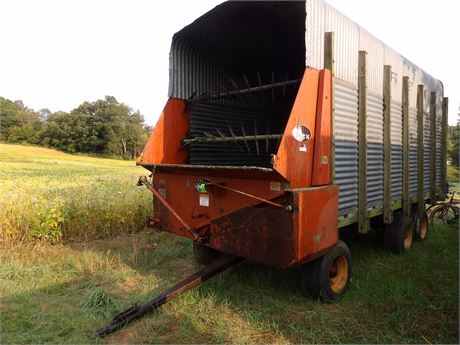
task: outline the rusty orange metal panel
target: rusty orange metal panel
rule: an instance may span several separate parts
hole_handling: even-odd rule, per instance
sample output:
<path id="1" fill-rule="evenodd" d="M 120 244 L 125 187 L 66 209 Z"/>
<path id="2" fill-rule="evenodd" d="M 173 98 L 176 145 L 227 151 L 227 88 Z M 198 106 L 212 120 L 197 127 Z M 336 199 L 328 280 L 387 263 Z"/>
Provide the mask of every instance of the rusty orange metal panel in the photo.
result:
<path id="1" fill-rule="evenodd" d="M 284 193 L 282 182 L 266 180 L 248 180 L 235 177 L 211 177 L 200 175 L 188 175 L 156 172 L 154 178 L 154 186 L 162 196 L 174 209 L 177 214 L 189 225 L 196 230 L 209 225 L 212 221 L 227 215 L 237 210 L 247 207 L 252 207 L 262 203 L 259 200 L 214 186 L 206 186 L 206 192 L 198 192 L 195 188 L 195 184 L 202 179 L 209 179 L 213 184 L 220 184 L 265 199 L 270 200 L 280 196 Z M 155 198 L 154 203 L 154 216 L 159 219 L 162 230 L 184 236 L 191 237 L 189 232 L 185 230 L 182 224 L 159 202 Z"/>
<path id="2" fill-rule="evenodd" d="M 315 187 L 293 192 L 294 196 L 295 216 L 297 220 L 294 224 L 297 226 L 298 238 L 297 261 L 300 263 L 307 261 L 319 255 L 338 242 L 337 220 L 338 218 L 338 186 L 334 185 L 326 185 L 328 186 Z"/>
<path id="3" fill-rule="evenodd" d="M 189 115 L 184 100 L 169 98 L 160 117 L 151 134 L 142 154 L 138 160 L 138 164 L 143 166 L 153 164 L 185 164 L 188 158 L 188 153 L 187 149 L 181 148 L 181 140 L 187 136 L 189 131 Z"/>
<path id="4" fill-rule="evenodd" d="M 274 169 L 277 171 L 290 182 L 291 188 L 303 188 L 311 186 L 311 182 L 314 147 L 316 113 L 319 75 L 319 70 L 307 68 L 305 72 L 297 95 L 277 153 L 274 159 Z"/>
<path id="5" fill-rule="evenodd" d="M 312 177 L 312 185 L 314 186 L 325 185 L 331 183 L 330 169 L 331 151 L 331 133 L 332 111 L 331 95 L 332 89 L 332 75 L 330 70 L 321 70 L 319 78 L 318 101 L 316 116 L 315 144 L 314 149 L 314 159 Z"/>
<path id="6" fill-rule="evenodd" d="M 209 246 L 220 251 L 247 258 L 251 260 L 281 268 L 286 268 L 293 265 L 296 261 L 297 240 L 294 235 L 293 228 L 293 220 L 292 213 L 280 208 L 273 207 L 269 205 L 260 204 L 254 206 L 242 208 L 228 215 L 215 220 L 211 222 L 209 237 Z M 287 195 L 273 200 L 280 203 L 292 197 Z"/>

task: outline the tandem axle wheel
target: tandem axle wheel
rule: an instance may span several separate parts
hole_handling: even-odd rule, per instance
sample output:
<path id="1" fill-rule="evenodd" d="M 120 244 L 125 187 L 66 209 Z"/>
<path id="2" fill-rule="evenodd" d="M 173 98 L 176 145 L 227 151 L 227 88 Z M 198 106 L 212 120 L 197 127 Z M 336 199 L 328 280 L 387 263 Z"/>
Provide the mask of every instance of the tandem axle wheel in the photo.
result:
<path id="1" fill-rule="evenodd" d="M 393 222 L 385 227 L 385 246 L 391 251 L 396 254 L 400 254 L 409 251 L 412 247 L 413 241 L 415 236 L 413 223 L 411 218 L 400 214 L 396 214 Z"/>
<path id="2" fill-rule="evenodd" d="M 412 213 L 412 220 L 414 228 L 414 230 L 415 240 L 422 241 L 426 239 L 428 232 L 428 219 L 426 211 L 420 212 L 419 213 L 418 208 L 414 208 L 414 209 Z"/>

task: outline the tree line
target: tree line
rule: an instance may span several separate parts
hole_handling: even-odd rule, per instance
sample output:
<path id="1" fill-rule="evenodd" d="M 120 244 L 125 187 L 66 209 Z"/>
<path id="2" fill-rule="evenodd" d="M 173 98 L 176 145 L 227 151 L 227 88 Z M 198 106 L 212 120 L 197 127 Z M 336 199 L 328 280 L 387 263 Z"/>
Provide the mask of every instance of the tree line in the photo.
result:
<path id="1" fill-rule="evenodd" d="M 451 164 L 457 167 L 459 167 L 459 155 L 460 127 L 460 107 L 459 105 L 458 112 L 457 124 L 449 126 L 448 133 L 449 142 L 448 143 L 448 159 L 450 160 Z"/>
<path id="2" fill-rule="evenodd" d="M 79 153 L 94 154 L 109 157 L 128 159 L 136 158 L 142 151 L 148 138 L 152 128 L 145 124 L 143 115 L 123 103 L 118 102 L 114 96 L 107 96 L 102 100 L 98 100 L 94 102 L 84 102 L 68 113 L 63 111 L 51 112 L 47 109 L 36 111 L 25 106 L 22 101 L 13 101 L 0 96 L 0 141 L 15 143 L 26 143 L 54 148 L 71 153 Z M 448 157 L 452 165 L 459 166 L 459 142 L 460 122 L 455 125 L 449 126 Z M 460 121 L 460 106 L 458 112 Z"/>
<path id="3" fill-rule="evenodd" d="M 22 101 L 13 101 L 0 96 L 0 141 L 15 143 L 26 143 L 54 148 L 71 153 L 77 153 L 94 154 L 109 157 L 128 159 L 136 158 L 141 152 L 151 131 L 151 127 L 145 124 L 143 115 L 123 103 L 118 102 L 114 96 L 107 96 L 102 100 L 98 100 L 94 102 L 84 102 L 68 113 L 62 111 L 52 112 L 47 109 L 33 110 L 24 105 Z"/>

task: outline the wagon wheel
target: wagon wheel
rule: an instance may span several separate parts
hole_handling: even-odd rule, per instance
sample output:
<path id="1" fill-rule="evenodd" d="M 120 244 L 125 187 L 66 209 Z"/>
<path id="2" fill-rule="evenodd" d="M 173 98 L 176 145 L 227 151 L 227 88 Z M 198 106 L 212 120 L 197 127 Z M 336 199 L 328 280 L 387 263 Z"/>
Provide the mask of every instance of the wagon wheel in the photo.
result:
<path id="1" fill-rule="evenodd" d="M 351 256 L 348 247 L 343 241 L 339 241 L 336 245 L 323 256 L 307 264 L 303 265 L 301 275 L 302 285 L 304 292 L 317 298 L 321 298 L 323 301 L 328 302 L 340 299 L 345 293 L 348 288 L 352 271 Z"/>
<path id="2" fill-rule="evenodd" d="M 421 212 L 418 211 L 418 208 L 414 208 L 412 212 L 412 220 L 414 231 L 414 235 L 416 240 L 422 241 L 426 239 L 428 232 L 428 219 L 427 214 L 425 211 Z"/>
<path id="3" fill-rule="evenodd" d="M 386 227 L 385 232 L 385 243 L 386 247 L 396 254 L 400 254 L 410 250 L 412 246 L 414 235 L 413 224 L 411 218 L 407 216 L 395 215 L 394 221 Z"/>

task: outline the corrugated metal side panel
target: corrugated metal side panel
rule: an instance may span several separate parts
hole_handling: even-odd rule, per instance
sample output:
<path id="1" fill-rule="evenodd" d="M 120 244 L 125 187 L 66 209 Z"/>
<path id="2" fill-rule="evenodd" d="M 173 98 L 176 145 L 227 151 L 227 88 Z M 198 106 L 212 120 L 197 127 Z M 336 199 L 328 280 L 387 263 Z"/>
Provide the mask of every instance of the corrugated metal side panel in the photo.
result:
<path id="1" fill-rule="evenodd" d="M 170 53 L 169 97 L 187 99 L 193 95 L 197 96 L 244 88 L 274 82 L 300 78 L 305 70 L 304 59 L 305 48 L 304 43 L 304 32 L 305 18 L 304 3 L 296 1 L 227 1 L 217 6 L 192 22 L 173 36 Z M 250 96 L 237 96 L 238 100 L 229 98 L 216 101 L 211 103 L 234 107 L 260 110 L 265 102 L 261 93 L 254 93 Z M 245 102 L 247 98 L 251 99 L 250 103 Z"/>
<path id="2" fill-rule="evenodd" d="M 219 90 L 219 85 L 227 86 L 229 80 L 233 75 L 231 67 L 225 61 L 225 57 L 221 56 L 219 51 L 210 46 L 205 44 L 203 40 L 188 37 L 184 37 L 183 33 L 179 32 L 174 35 L 171 46 L 170 55 L 170 80 L 168 93 L 170 97 L 185 99 L 190 98 L 193 94 L 200 95 L 206 92 Z M 192 25 L 187 26 L 189 36 L 194 37 L 194 34 L 203 30 L 201 23 L 205 21 L 208 27 L 214 27 L 225 18 L 225 13 L 215 12 L 210 11 L 204 15 Z"/>
<path id="3" fill-rule="evenodd" d="M 391 190 L 392 200 L 397 200 L 402 198 L 402 114 L 401 103 L 397 101 L 392 100 L 391 105 Z"/>
<path id="4" fill-rule="evenodd" d="M 366 50 L 368 54 L 367 61 L 369 78 L 368 79 L 368 90 L 382 95 L 383 64 L 392 65 L 394 83 L 392 87 L 392 98 L 400 102 L 402 96 L 401 85 L 403 76 L 409 76 L 410 82 L 414 86 L 409 94 L 410 104 L 415 104 L 416 98 L 416 85 L 423 84 L 432 91 L 437 90 L 442 95 L 442 84 L 437 80 L 425 72 L 344 15 L 322 0 L 306 0 L 306 32 L 305 36 L 306 44 L 306 65 L 319 69 L 323 69 L 324 37 L 324 32 L 334 32 L 335 37 L 334 44 L 334 73 L 336 77 L 353 84 L 357 86 L 358 50 Z"/>
<path id="5" fill-rule="evenodd" d="M 383 203 L 383 101 L 381 96 L 373 93 L 368 93 L 367 98 L 367 172 L 367 202 L 369 207 L 377 206 Z"/>
<path id="6" fill-rule="evenodd" d="M 335 69 L 334 74 L 338 78 L 353 84 L 357 86 L 358 58 L 358 52 L 360 48 L 360 27 L 338 12 L 331 6 L 323 1 L 313 0 L 306 0 L 306 9 L 306 65 L 319 69 L 323 69 L 324 41 L 324 32 L 332 31 L 335 35 L 334 44 L 334 52 L 335 58 L 334 67 Z"/>
<path id="7" fill-rule="evenodd" d="M 327 32 L 328 27 L 332 25 L 331 21 L 334 21 L 335 17 L 333 12 L 327 9 L 328 5 L 322 2 L 312 1 L 306 1 L 306 30 L 305 34 L 306 58 L 306 66 L 322 69 L 324 61 L 324 32 Z M 336 64 L 339 61 L 335 61 Z M 337 74 L 336 77 L 340 77 Z M 341 79 L 346 79 L 342 77 Z"/>
<path id="8" fill-rule="evenodd" d="M 430 178 L 431 174 L 430 172 L 431 152 L 431 148 L 430 125 L 431 123 L 429 111 L 425 111 L 424 118 L 424 175 L 424 188 L 425 192 L 430 191 Z M 428 107 L 424 109 L 430 109 Z"/>
<path id="9" fill-rule="evenodd" d="M 193 94 L 200 95 L 206 92 L 219 90 L 219 85 L 228 85 L 229 79 L 233 76 L 231 71 L 220 57 L 218 53 L 211 48 L 204 46 L 201 42 L 192 40 L 183 40 L 180 38 L 175 38 L 172 42 L 170 56 L 170 73 L 169 96 L 177 98 L 186 99 L 190 98 Z"/>
<path id="10" fill-rule="evenodd" d="M 358 205 L 358 137 L 357 88 L 351 84 L 335 78 L 334 85 L 335 110 L 334 117 L 335 147 L 335 182 L 339 187 L 339 216 L 357 209 Z"/>
<path id="11" fill-rule="evenodd" d="M 392 76 L 391 80 L 392 98 L 391 112 L 392 122 L 391 126 L 392 160 L 391 178 L 392 186 L 392 200 L 402 199 L 402 113 L 401 109 L 402 93 L 402 80 L 404 76 L 409 76 L 409 130 L 410 134 L 409 141 L 410 148 L 409 157 L 409 189 L 411 195 L 417 195 L 417 174 L 418 168 L 417 145 L 417 115 L 416 111 L 417 85 L 421 84 L 425 87 L 424 108 L 429 113 L 429 93 L 435 90 L 438 95 L 437 110 L 440 111 L 443 93 L 442 83 L 434 78 L 374 37 L 345 16 L 322 0 L 306 0 L 306 66 L 323 69 L 324 39 L 324 32 L 334 32 L 334 74 L 336 78 L 335 110 L 336 150 L 337 167 L 336 172 L 336 180 L 341 184 L 340 215 L 344 214 L 346 210 L 353 210 L 353 205 L 357 205 L 356 201 L 357 185 L 351 178 L 357 171 L 357 158 L 354 144 L 337 137 L 337 133 L 352 117 L 339 118 L 344 115 L 343 104 L 347 99 L 343 89 L 345 84 L 348 89 L 357 88 L 358 50 L 367 50 L 368 98 L 368 135 L 373 132 L 374 123 L 371 94 L 382 95 L 383 65 L 392 65 Z M 430 182 L 430 123 L 428 114 L 424 120 L 424 140 L 424 180 L 425 192 L 429 192 Z M 378 149 L 368 142 L 368 170 L 373 171 L 374 154 L 378 155 Z M 441 167 L 440 154 L 440 133 L 437 132 L 437 185 Z M 350 176 L 348 180 L 344 177 L 342 167 L 347 165 L 343 160 L 347 153 L 350 165 L 355 164 L 349 171 Z M 372 178 L 368 177 L 368 190 L 373 191 Z M 373 199 L 370 195 L 367 200 L 372 203 Z M 353 192 L 350 188 L 356 188 Z"/>
<path id="12" fill-rule="evenodd" d="M 411 197 L 417 195 L 418 185 L 418 155 L 417 118 L 417 112 L 416 108 L 409 107 L 409 144 L 410 148 L 409 155 L 409 193 Z"/>
<path id="13" fill-rule="evenodd" d="M 441 143 L 442 113 L 442 106 L 439 104 L 437 104 L 436 125 L 436 186 L 440 188 L 441 182 L 441 167 L 442 163 L 441 152 Z"/>
<path id="14" fill-rule="evenodd" d="M 232 79 L 238 87 L 244 88 L 246 85 L 241 73 L 232 71 L 220 56 L 220 55 L 211 48 L 205 46 L 202 42 L 191 40 L 183 40 L 180 38 L 175 38 L 172 42 L 170 56 L 170 73 L 169 96 L 182 99 L 189 99 L 192 95 L 199 96 L 211 92 L 218 92 L 232 90 L 231 81 Z M 224 98 L 213 101 L 209 103 L 235 108 L 244 109 L 262 110 L 264 103 L 260 93 L 252 94 L 250 98 L 246 97 Z M 272 76 L 262 75 L 261 78 L 266 82 Z M 283 76 L 276 75 L 277 80 L 282 80 Z M 252 74 L 247 77 L 254 77 Z"/>
<path id="15" fill-rule="evenodd" d="M 403 69 L 401 61 L 401 56 L 393 50 L 387 47 L 386 47 L 384 59 L 384 65 L 390 65 L 392 73 L 391 82 L 391 98 L 393 101 L 402 102 L 402 85 Z M 382 89 L 381 93 L 383 93 L 383 85 Z"/>
<path id="16" fill-rule="evenodd" d="M 367 52 L 366 63 L 366 77 L 367 89 L 368 93 L 370 92 L 375 93 L 378 95 L 382 95 L 383 91 L 383 73 L 385 61 L 385 47 L 383 43 L 377 40 L 370 34 L 361 28 L 359 38 L 359 50 L 363 50 Z"/>

